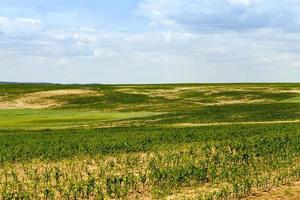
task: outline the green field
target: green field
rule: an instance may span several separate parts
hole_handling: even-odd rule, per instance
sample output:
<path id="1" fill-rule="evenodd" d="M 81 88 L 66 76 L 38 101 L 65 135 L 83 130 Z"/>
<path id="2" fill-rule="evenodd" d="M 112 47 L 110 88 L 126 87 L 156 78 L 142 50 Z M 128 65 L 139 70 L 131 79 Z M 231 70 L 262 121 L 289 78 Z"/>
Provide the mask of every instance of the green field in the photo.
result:
<path id="1" fill-rule="evenodd" d="M 282 186 L 300 181 L 300 84 L 180 84 L 158 85 L 69 85 L 47 84 L 0 84 L 0 199 L 185 199 L 241 199 L 255 196 Z"/>
<path id="2" fill-rule="evenodd" d="M 129 119 L 142 118 L 158 115 L 161 113 L 155 112 L 116 112 L 94 111 L 67 110 L 35 110 L 21 109 L 19 110 L 0 110 L 0 127 L 10 129 L 25 129 L 29 130 L 36 129 L 40 130 L 43 129 L 53 129 L 72 128 L 88 126 L 96 126 L 100 123 L 104 121 L 112 121 Z"/>

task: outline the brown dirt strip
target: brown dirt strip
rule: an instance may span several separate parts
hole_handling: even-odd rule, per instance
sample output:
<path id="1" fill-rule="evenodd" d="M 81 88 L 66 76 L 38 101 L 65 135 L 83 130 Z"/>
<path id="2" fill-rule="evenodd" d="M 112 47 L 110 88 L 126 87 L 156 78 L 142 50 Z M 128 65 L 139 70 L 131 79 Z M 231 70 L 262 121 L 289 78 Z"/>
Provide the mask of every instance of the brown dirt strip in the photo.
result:
<path id="1" fill-rule="evenodd" d="M 258 121 L 234 122 L 225 122 L 207 123 L 184 123 L 168 124 L 164 126 L 169 127 L 178 128 L 191 127 L 201 127 L 210 126 L 235 125 L 244 125 L 261 124 L 285 124 L 300 123 L 300 120 L 284 120 L 282 121 Z"/>
<path id="2" fill-rule="evenodd" d="M 273 188 L 271 191 L 258 193 L 250 197 L 245 199 L 246 200 L 300 200 L 300 181 L 296 182 L 295 182 L 289 185 L 282 186 L 277 188 Z"/>

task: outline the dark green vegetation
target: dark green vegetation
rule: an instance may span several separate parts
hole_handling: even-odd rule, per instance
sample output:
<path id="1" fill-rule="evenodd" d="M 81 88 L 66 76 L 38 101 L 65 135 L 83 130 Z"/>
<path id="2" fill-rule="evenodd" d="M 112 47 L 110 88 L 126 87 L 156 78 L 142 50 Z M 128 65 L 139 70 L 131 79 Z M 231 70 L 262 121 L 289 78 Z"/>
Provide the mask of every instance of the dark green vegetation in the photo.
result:
<path id="1" fill-rule="evenodd" d="M 186 128 L 154 128 L 148 127 L 148 129 L 135 127 L 129 128 L 108 128 L 98 129 L 56 130 L 34 131 L 2 132 L 0 145 L 6 148 L 1 148 L 0 157 L 0 162 L 21 161 L 37 158 L 55 160 L 66 158 L 78 155 L 87 155 L 104 154 L 128 152 L 136 152 L 160 148 L 172 148 L 173 145 L 187 144 L 195 142 L 204 143 L 231 142 L 255 139 L 260 140 L 277 137 L 283 137 L 300 142 L 300 123 L 290 125 L 275 124 L 267 125 L 232 125 L 208 127 Z"/>
<path id="2" fill-rule="evenodd" d="M 238 199 L 300 179 L 300 88 L 300 84 L 223 84 L 201 85 L 193 84 L 171 85 L 68 85 L 32 84 L 12 85 L 2 84 L 0 90 L 0 199 L 143 199 L 147 198 L 192 199 Z"/>

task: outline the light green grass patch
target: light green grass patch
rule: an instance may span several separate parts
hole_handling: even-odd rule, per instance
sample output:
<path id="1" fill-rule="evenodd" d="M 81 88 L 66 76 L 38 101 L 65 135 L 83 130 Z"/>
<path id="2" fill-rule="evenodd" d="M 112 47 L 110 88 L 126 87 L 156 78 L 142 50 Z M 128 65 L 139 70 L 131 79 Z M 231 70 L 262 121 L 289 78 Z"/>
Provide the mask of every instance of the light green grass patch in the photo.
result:
<path id="1" fill-rule="evenodd" d="M 0 110 L 0 129 L 23 129 L 31 128 L 29 129 L 44 128 L 65 128 L 74 126 L 87 125 L 91 125 L 96 124 L 102 121 L 124 120 L 137 118 L 150 117 L 155 115 L 159 115 L 161 113 L 149 112 L 109 112 L 97 111 L 75 110 L 35 110 L 26 109 L 22 110 Z"/>
<path id="2" fill-rule="evenodd" d="M 297 97 L 286 99 L 280 102 L 289 103 L 300 103 L 300 96 L 298 97 Z"/>

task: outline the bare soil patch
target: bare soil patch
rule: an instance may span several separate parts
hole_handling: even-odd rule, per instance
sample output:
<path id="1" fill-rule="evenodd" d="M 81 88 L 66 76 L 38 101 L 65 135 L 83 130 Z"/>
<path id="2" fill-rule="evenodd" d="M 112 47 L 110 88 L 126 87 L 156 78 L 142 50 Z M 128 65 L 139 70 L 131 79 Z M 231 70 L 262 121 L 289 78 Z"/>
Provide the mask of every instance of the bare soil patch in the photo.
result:
<path id="1" fill-rule="evenodd" d="M 57 90 L 43 91 L 26 94 L 20 97 L 10 101 L 6 100 L 0 99 L 0 109 L 40 109 L 47 108 L 58 107 L 64 104 L 66 102 L 60 101 L 62 100 L 54 99 L 57 97 L 68 96 L 98 96 L 102 95 L 102 94 L 96 91 L 91 90 L 79 89 L 60 89 L 62 90 Z"/>
<path id="2" fill-rule="evenodd" d="M 168 124 L 165 126 L 170 127 L 178 128 L 185 127 L 197 127 L 212 126 L 229 125 L 239 125 L 264 124 L 285 124 L 300 123 L 300 120 L 282 120 L 280 121 L 254 121 L 236 122 L 223 122 L 199 123 L 184 123 Z"/>
<path id="3" fill-rule="evenodd" d="M 246 198 L 246 200 L 299 200 L 300 198 L 300 181 L 299 181 L 288 185 L 287 185 L 272 189 L 271 191 L 267 192 L 258 193 L 252 196 L 253 197 Z"/>

